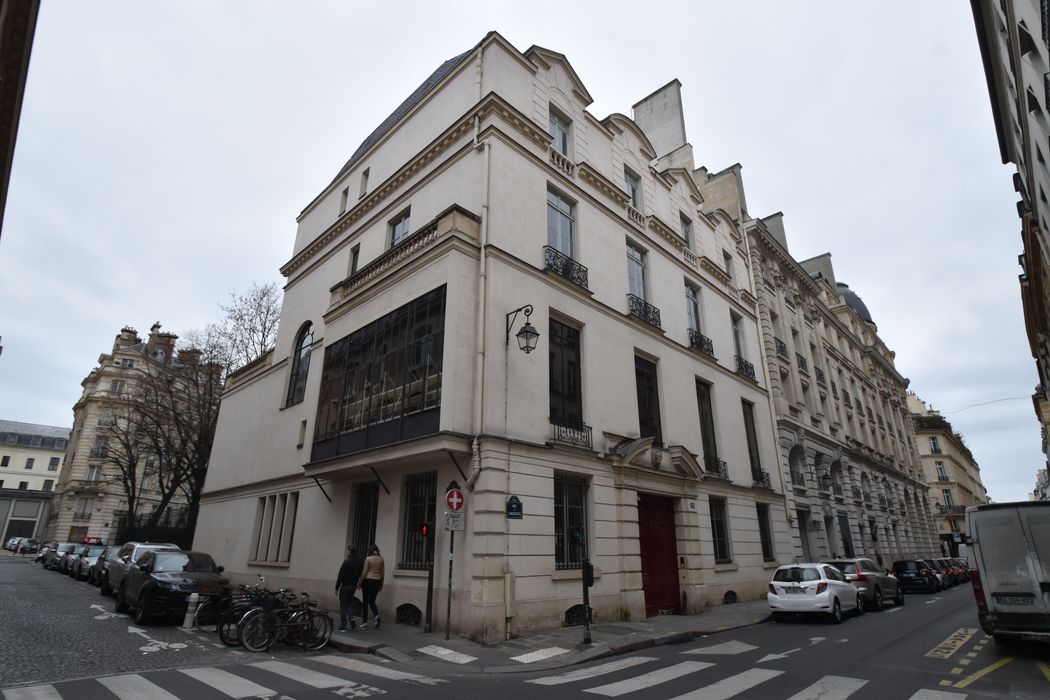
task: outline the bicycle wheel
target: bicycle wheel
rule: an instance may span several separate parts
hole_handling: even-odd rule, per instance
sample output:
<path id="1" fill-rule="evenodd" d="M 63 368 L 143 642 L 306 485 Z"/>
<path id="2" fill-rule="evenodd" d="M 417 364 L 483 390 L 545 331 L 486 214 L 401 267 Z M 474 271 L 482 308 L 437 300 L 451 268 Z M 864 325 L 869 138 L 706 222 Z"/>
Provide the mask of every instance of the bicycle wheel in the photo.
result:
<path id="1" fill-rule="evenodd" d="M 311 610 L 309 612 L 309 627 L 305 644 L 306 649 L 311 650 L 318 650 L 322 648 L 330 641 L 334 626 L 332 618 L 325 613 Z"/>
<path id="2" fill-rule="evenodd" d="M 220 640 L 228 646 L 239 646 L 240 644 L 238 637 L 238 624 L 245 614 L 253 608 L 247 605 L 237 605 L 225 611 L 220 614 L 217 626 Z"/>
<path id="3" fill-rule="evenodd" d="M 199 604 L 195 612 L 194 619 L 194 626 L 199 630 L 206 633 L 212 633 L 216 632 L 218 621 L 218 599 L 212 598 L 208 598 Z"/>
<path id="4" fill-rule="evenodd" d="M 247 612 L 240 620 L 237 626 L 238 640 L 245 649 L 255 652 L 266 651 L 273 644 L 276 634 L 276 627 L 271 616 L 262 609 L 254 609 Z"/>

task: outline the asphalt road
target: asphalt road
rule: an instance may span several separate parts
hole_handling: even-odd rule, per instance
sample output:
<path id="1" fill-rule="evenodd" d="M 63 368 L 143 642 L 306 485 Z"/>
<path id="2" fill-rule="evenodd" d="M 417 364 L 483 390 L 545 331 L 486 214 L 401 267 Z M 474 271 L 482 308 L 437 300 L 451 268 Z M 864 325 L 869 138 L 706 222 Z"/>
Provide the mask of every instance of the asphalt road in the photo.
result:
<path id="1" fill-rule="evenodd" d="M 848 700 L 964 700 L 968 698 L 1050 699 L 1050 647 L 1034 645 L 1001 650 L 977 628 L 972 592 L 965 585 L 938 595 L 907 595 L 905 605 L 833 625 L 811 619 L 761 624 L 675 645 L 655 648 L 556 670 L 467 675 L 454 665 L 437 661 L 396 665 L 374 657 L 326 652 L 308 655 L 292 649 L 271 657 L 213 648 L 210 639 L 189 635 L 169 626 L 152 626 L 137 632 L 129 619 L 112 615 L 112 600 L 99 597 L 97 590 L 35 567 L 0 557 L 0 611 L 10 623 L 0 637 L 0 684 L 5 700 L 31 698 L 168 700 L 243 697 L 268 697 L 295 700 L 339 697 L 442 698 L 456 699 L 489 697 L 526 698 L 612 697 L 689 700 Z"/>

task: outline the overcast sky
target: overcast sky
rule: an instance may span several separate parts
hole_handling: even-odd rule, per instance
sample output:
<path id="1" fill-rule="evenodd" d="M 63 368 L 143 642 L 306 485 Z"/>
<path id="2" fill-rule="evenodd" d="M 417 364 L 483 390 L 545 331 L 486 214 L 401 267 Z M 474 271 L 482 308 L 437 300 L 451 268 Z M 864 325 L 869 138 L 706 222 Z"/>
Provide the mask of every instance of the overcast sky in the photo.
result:
<path id="1" fill-rule="evenodd" d="M 424 2 L 102 2 L 43 0 L 36 32 L 0 249 L 0 418 L 70 427 L 81 381 L 124 324 L 146 333 L 155 320 L 176 334 L 217 319 L 218 303 L 258 282 L 283 281 L 277 270 L 290 256 L 297 214 L 331 179 L 363 139 L 441 62 L 471 47 L 493 28 L 524 52 L 533 43 L 566 55 L 596 101 L 589 109 L 598 118 L 622 111 L 675 77 L 682 81 L 687 133 L 699 164 L 714 171 L 741 162 L 750 212 L 754 217 L 784 211 L 790 250 L 798 260 L 831 251 L 837 276 L 862 297 L 913 390 L 945 414 L 973 450 L 992 499 L 1024 500 L 1045 461 L 1030 397 L 1038 380 L 1023 326 L 1017 274 L 1022 245 L 1009 166 L 1001 164 L 969 3 L 959 1 L 854 3 L 830 2 Z"/>

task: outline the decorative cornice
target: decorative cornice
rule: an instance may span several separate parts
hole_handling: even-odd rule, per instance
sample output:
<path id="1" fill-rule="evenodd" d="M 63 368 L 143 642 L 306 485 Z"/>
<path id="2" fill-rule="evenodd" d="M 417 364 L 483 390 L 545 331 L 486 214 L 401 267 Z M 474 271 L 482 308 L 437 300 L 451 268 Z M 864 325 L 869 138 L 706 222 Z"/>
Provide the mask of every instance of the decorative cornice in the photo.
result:
<path id="1" fill-rule="evenodd" d="M 700 256 L 700 267 L 716 279 L 726 287 L 732 290 L 734 287 L 730 278 L 722 268 L 706 256 Z"/>
<path id="2" fill-rule="evenodd" d="M 649 229 L 660 235 L 670 243 L 676 250 L 680 251 L 686 247 L 686 242 L 678 235 L 674 231 L 670 226 L 654 215 L 650 215 L 646 217 Z"/>
<path id="3" fill-rule="evenodd" d="M 622 207 L 627 207 L 629 200 L 627 193 L 621 188 L 617 186 L 596 170 L 586 162 L 580 162 L 577 167 L 581 179 L 590 184 Z"/>

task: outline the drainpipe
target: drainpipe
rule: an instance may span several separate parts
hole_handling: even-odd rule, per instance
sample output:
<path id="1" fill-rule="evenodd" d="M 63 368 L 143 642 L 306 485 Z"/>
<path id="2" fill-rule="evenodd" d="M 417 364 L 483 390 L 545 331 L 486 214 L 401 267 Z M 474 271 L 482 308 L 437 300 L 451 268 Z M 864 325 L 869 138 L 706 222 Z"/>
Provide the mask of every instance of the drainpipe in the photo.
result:
<path id="1" fill-rule="evenodd" d="M 474 386 L 473 453 L 473 468 L 466 482 L 466 487 L 472 491 L 481 471 L 480 436 L 483 432 L 487 312 L 487 258 L 490 185 L 490 145 L 488 141 L 480 142 L 480 114 L 474 117 L 474 149 L 483 149 L 483 192 L 481 210 L 479 270 L 476 296 L 477 300 L 476 352 Z M 479 46 L 477 57 L 477 97 L 480 104 L 483 87 L 483 76 L 482 51 Z"/>

